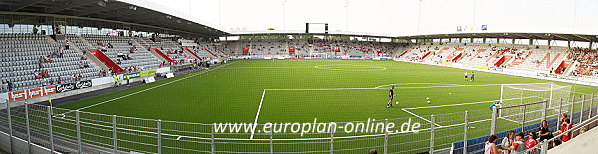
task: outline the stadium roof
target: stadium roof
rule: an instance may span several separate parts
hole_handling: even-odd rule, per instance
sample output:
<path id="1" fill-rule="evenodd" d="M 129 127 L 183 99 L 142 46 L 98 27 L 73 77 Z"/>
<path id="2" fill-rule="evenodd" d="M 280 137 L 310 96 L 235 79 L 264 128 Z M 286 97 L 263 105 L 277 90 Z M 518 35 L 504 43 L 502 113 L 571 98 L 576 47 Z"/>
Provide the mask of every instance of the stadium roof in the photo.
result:
<path id="1" fill-rule="evenodd" d="M 89 20 L 94 22 L 75 23 L 70 26 L 83 26 L 109 28 L 123 28 L 122 25 L 125 25 L 133 30 L 153 32 L 162 31 L 163 33 L 184 35 L 215 37 L 221 36 L 248 35 L 289 35 L 306 34 L 302 31 L 273 31 L 251 32 L 227 32 L 221 28 L 172 9 L 169 9 L 162 6 L 146 0 L 2 0 L 0 3 L 0 14 L 8 15 L 45 16 L 69 19 L 74 19 Z M 530 39 L 561 40 L 593 42 L 598 40 L 598 35 L 574 34 L 546 33 L 521 33 L 499 32 L 467 33 L 435 34 L 403 36 L 392 36 L 385 34 L 362 33 L 350 32 L 331 31 L 329 35 L 343 35 L 363 37 L 372 37 L 406 39 L 428 39 L 451 38 L 497 38 Z M 16 22 L 34 24 L 40 24 L 40 20 L 33 19 L 29 20 L 9 20 L 5 19 L 2 23 L 14 23 Z M 117 24 L 105 24 L 107 23 L 119 23 Z M 323 34 L 313 34 L 316 35 L 325 35 Z"/>
<path id="2" fill-rule="evenodd" d="M 521 39 L 532 39 L 555 40 L 561 40 L 590 42 L 594 42 L 598 41 L 598 35 L 576 34 L 571 34 L 549 33 L 512 33 L 504 32 L 502 33 L 463 33 L 441 34 L 422 35 L 404 36 L 400 36 L 395 38 L 402 39 L 428 39 L 451 38 L 500 38 Z"/>
<path id="3" fill-rule="evenodd" d="M 440 34 L 417 35 L 407 36 L 392 36 L 376 34 L 358 33 L 332 32 L 330 32 L 329 35 L 342 35 L 364 37 L 369 37 L 390 38 L 410 40 L 411 39 L 435 39 L 458 38 L 499 38 L 522 39 L 531 39 L 554 40 L 576 41 L 589 42 L 598 42 L 598 35 L 578 34 L 571 34 L 549 33 L 511 33 L 507 32 L 495 33 L 462 33 Z M 241 32 L 229 35 L 249 36 L 247 35 L 291 35 L 306 34 L 303 32 L 296 32 L 274 31 L 266 32 L 268 31 L 262 31 L 258 32 Z M 321 33 L 313 33 L 313 35 L 326 35 Z"/>
<path id="4" fill-rule="evenodd" d="M 194 19 L 188 15 L 184 15 L 171 9 L 165 9 L 149 1 L 141 0 L 2 0 L 0 3 L 0 14 L 11 15 L 48 16 L 63 18 L 71 18 L 88 19 L 100 22 L 116 22 L 133 27 L 143 27 L 156 29 L 160 29 L 171 34 L 177 33 L 213 37 L 225 35 L 227 33 L 207 23 Z M 121 27 L 101 27 L 104 28 L 123 28 Z M 85 26 L 83 25 L 70 25 L 73 26 Z"/>

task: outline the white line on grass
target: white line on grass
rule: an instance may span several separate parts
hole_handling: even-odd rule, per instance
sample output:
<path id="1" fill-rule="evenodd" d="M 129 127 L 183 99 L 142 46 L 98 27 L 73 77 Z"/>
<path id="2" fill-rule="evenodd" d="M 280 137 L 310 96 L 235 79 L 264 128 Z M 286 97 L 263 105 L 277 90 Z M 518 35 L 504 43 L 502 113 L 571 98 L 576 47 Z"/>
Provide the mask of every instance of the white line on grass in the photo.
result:
<path id="1" fill-rule="evenodd" d="M 487 101 L 473 102 L 469 103 L 453 104 L 442 105 L 434 106 L 427 106 L 419 107 L 407 108 L 403 108 L 406 109 L 415 109 L 432 108 L 442 107 L 459 106 L 463 105 L 478 104 L 483 103 L 496 102 L 501 100 L 489 100 L 491 101 Z M 516 98 L 506 99 L 503 100 L 512 100 L 525 98 L 529 98 L 538 97 L 536 96 L 530 96 L 528 97 Z"/>
<path id="2" fill-rule="evenodd" d="M 56 116 L 63 115 L 79 110 L 77 111 L 79 111 L 92 107 L 110 102 L 121 99 L 127 97 L 137 94 L 147 91 L 157 88 L 167 85 L 183 80 L 197 76 L 223 67 L 226 66 L 239 62 L 240 61 L 234 61 L 234 62 L 222 65 L 219 66 L 213 69 L 209 69 L 209 70 L 197 73 L 192 74 L 186 77 L 175 80 L 162 84 L 152 87 L 145 89 L 132 93 L 122 96 L 108 100 L 98 103 L 87 106 L 74 110 L 60 114 L 59 114 Z"/>
<path id="3" fill-rule="evenodd" d="M 265 89 L 264 88 L 262 95 L 258 108 L 257 112 L 255 117 L 253 130 L 251 130 L 251 131 L 250 139 L 254 139 L 253 138 L 255 131 L 256 126 L 257 128 L 257 123 L 260 113 L 264 98 L 267 90 Z"/>
<path id="4" fill-rule="evenodd" d="M 405 109 L 401 109 L 404 111 L 408 113 L 421 119 L 430 123 L 433 123 L 431 121 L 418 115 L 411 112 Z M 435 125 L 439 127 L 443 127 L 443 126 L 437 123 L 434 123 Z"/>
<path id="5" fill-rule="evenodd" d="M 414 87 L 395 87 L 395 89 L 406 89 L 425 88 L 440 88 L 461 87 L 469 87 L 484 86 L 501 85 L 499 84 L 493 84 L 473 85 L 455 85 L 449 84 L 446 86 L 434 86 Z M 380 86 L 371 88 L 330 88 L 310 89 L 266 89 L 269 90 L 306 90 L 304 91 L 313 90 L 356 90 L 365 90 L 384 89 L 388 89 L 386 88 L 380 88 L 387 85 L 382 85 L 384 86 Z M 419 84 L 437 84 L 435 83 L 416 83 Z"/>

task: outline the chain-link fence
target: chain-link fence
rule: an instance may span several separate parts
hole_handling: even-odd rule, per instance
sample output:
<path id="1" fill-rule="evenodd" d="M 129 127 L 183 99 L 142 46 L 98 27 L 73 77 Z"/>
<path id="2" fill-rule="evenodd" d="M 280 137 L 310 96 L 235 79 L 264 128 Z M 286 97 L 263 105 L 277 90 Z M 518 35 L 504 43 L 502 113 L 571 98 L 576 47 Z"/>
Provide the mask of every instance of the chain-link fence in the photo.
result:
<path id="1" fill-rule="evenodd" d="M 508 130 L 522 131 L 537 131 L 542 120 L 548 120 L 550 129 L 555 131 L 560 122 L 556 119 L 563 113 L 568 114 L 574 125 L 597 115 L 598 98 L 591 94 L 581 95 L 515 106 L 452 113 L 399 118 L 346 122 L 335 122 L 336 126 L 352 126 L 354 131 L 348 133 L 339 127 L 325 133 L 307 132 L 296 133 L 276 132 L 216 132 L 215 124 L 204 124 L 136 118 L 87 112 L 33 104 L 9 107 L 0 110 L 0 130 L 8 135 L 19 139 L 10 140 L 11 148 L 7 151 L 12 151 L 13 142 L 22 141 L 29 145 L 42 147 L 49 151 L 68 153 L 125 153 L 129 152 L 152 153 L 336 153 L 364 153 L 374 148 L 382 153 L 412 153 L 443 152 L 462 153 L 481 152 L 489 134 L 496 134 L 503 138 Z M 512 115 L 498 114 L 503 110 L 521 110 Z M 381 125 L 397 124 L 387 132 Z M 260 130 L 268 126 L 260 123 L 255 130 Z M 558 105 L 549 105 L 549 103 L 558 103 Z M 365 123 L 360 125 L 355 123 Z"/>

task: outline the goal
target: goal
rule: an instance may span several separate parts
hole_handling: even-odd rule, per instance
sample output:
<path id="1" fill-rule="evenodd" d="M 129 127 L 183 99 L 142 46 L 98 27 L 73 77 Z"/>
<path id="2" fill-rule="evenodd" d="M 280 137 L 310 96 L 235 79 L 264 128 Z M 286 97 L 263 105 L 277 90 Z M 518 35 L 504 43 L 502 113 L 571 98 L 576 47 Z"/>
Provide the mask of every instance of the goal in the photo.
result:
<path id="1" fill-rule="evenodd" d="M 501 89 L 500 102 L 503 107 L 522 105 L 546 101 L 543 105 L 534 105 L 526 106 L 526 108 L 504 108 L 499 112 L 498 116 L 506 120 L 520 122 L 528 122 L 528 120 L 535 120 L 542 119 L 544 109 L 546 109 L 546 116 L 554 115 L 558 114 L 558 110 L 561 98 L 567 101 L 571 94 L 571 86 L 562 86 L 552 83 L 532 83 L 530 84 L 505 84 L 501 85 Z M 521 117 L 517 116 L 522 114 L 522 112 L 526 112 L 527 120 L 523 121 Z"/>

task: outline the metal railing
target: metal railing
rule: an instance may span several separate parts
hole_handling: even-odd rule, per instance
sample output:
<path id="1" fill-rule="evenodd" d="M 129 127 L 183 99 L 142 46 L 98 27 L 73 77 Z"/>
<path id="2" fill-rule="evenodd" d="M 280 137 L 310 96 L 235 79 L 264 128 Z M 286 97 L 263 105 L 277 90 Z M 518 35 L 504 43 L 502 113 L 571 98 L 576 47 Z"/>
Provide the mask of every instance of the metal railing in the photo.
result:
<path id="1" fill-rule="evenodd" d="M 463 153 L 483 151 L 484 137 L 490 134 L 496 134 L 500 137 L 504 137 L 503 132 L 512 129 L 519 131 L 537 131 L 537 125 L 541 120 L 557 118 L 562 113 L 569 113 L 574 124 L 596 117 L 597 98 L 592 93 L 566 98 L 551 100 L 559 105 L 548 105 L 546 101 L 502 108 L 476 110 L 443 114 L 427 115 L 366 121 L 339 122 L 335 125 L 345 125 L 358 122 L 383 123 L 395 123 L 399 124 L 390 133 L 373 127 L 369 130 L 380 130 L 374 133 L 349 133 L 340 129 L 326 133 L 267 133 L 259 132 L 229 133 L 215 132 L 214 124 L 193 123 L 129 117 L 103 114 L 66 109 L 35 104 L 28 104 L 21 106 L 8 106 L 0 111 L 0 130 L 11 137 L 23 139 L 30 146 L 40 146 L 52 151 L 67 153 L 122 153 L 126 152 L 159 153 L 319 153 L 352 152 L 364 152 L 374 148 L 383 153 L 395 153 L 444 152 Z M 416 131 L 404 131 L 404 122 L 412 126 L 415 122 L 420 125 Z M 512 115 L 499 115 L 498 113 L 508 109 L 517 109 L 522 111 Z M 557 119 L 549 122 L 550 129 L 554 130 L 559 124 Z M 265 124 L 258 124 L 256 130 L 263 128 Z M 367 130 L 367 128 L 355 129 L 358 130 Z"/>

